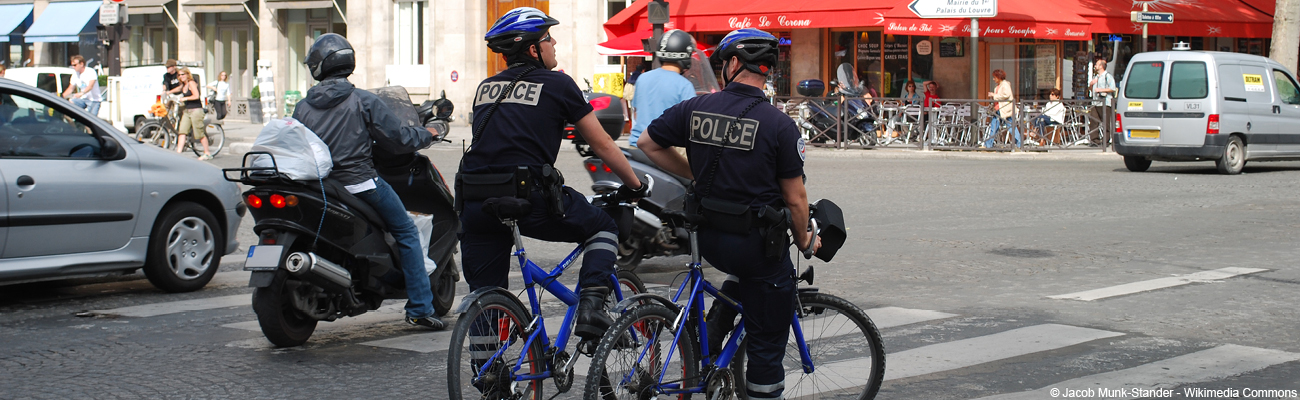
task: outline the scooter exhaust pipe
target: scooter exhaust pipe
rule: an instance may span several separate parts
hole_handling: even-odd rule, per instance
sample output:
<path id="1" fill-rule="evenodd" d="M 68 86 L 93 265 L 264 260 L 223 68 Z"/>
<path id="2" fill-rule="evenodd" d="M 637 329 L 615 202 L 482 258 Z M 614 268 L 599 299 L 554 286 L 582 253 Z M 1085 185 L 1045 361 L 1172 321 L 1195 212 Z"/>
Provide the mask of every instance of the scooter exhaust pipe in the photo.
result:
<path id="1" fill-rule="evenodd" d="M 312 253 L 306 252 L 294 252 L 287 257 L 285 267 L 292 275 L 322 286 L 327 289 L 337 292 L 345 292 L 351 289 L 352 283 L 350 273 L 344 268 Z"/>

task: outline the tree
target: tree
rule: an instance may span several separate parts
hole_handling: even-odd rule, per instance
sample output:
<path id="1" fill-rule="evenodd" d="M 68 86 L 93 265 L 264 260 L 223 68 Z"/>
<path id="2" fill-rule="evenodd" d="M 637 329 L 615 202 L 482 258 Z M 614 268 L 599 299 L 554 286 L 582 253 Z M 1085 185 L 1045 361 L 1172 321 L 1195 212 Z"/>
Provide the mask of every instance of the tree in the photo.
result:
<path id="1" fill-rule="evenodd" d="M 1300 0 L 1276 0 L 1276 5 L 1274 11 L 1274 21 L 1271 50 L 1270 54 L 1272 59 L 1295 71 L 1299 68 L 1298 58 L 1300 51 Z"/>

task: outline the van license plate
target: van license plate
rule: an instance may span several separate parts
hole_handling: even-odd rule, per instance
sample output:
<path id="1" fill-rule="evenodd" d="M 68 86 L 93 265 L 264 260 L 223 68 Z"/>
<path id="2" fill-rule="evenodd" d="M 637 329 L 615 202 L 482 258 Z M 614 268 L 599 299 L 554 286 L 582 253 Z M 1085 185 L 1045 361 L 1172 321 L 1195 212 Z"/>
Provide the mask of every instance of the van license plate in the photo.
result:
<path id="1" fill-rule="evenodd" d="M 278 268 L 283 250 L 283 245 L 256 245 L 250 247 L 243 270 L 247 271 L 273 271 Z"/>
<path id="2" fill-rule="evenodd" d="M 1159 130 L 1130 130 L 1130 137 L 1135 138 L 1158 139 L 1160 132 Z"/>

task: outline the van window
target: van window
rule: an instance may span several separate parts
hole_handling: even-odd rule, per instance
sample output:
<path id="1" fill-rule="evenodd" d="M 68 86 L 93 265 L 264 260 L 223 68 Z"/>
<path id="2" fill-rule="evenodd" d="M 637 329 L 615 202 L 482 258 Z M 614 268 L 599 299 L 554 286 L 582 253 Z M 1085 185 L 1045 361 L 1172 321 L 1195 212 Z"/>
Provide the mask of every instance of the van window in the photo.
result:
<path id="1" fill-rule="evenodd" d="M 1132 99 L 1156 99 L 1160 98 L 1160 91 L 1162 81 L 1164 62 L 1142 62 L 1131 65 L 1128 77 L 1125 83 L 1125 87 L 1124 91 L 1125 97 Z"/>
<path id="2" fill-rule="evenodd" d="M 1282 102 L 1286 104 L 1300 104 L 1300 91 L 1291 77 L 1281 70 L 1274 70 L 1273 73 L 1278 94 Z"/>
<path id="3" fill-rule="evenodd" d="M 56 94 L 60 93 L 61 88 L 58 88 L 58 82 L 56 74 L 52 73 L 37 73 L 36 86 L 38 88 Z"/>
<path id="4" fill-rule="evenodd" d="M 1173 99 L 1202 99 L 1208 96 L 1208 82 L 1207 67 L 1204 62 L 1174 62 L 1171 66 L 1169 93 L 1168 98 Z"/>

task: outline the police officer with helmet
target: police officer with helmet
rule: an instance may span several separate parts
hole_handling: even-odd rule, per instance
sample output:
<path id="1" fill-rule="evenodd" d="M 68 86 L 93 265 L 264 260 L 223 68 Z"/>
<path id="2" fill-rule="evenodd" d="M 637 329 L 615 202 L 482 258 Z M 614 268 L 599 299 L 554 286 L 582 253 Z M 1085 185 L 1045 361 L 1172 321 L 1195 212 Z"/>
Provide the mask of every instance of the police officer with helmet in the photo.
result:
<path id="1" fill-rule="evenodd" d="M 748 363 L 746 391 L 751 398 L 782 398 L 785 375 L 782 364 L 795 306 L 794 267 L 790 259 L 788 230 L 793 230 L 793 239 L 801 250 L 821 245 L 808 230 L 809 208 L 803 180 L 804 143 L 792 119 L 768 103 L 762 90 L 767 75 L 778 59 L 778 41 L 773 35 L 748 27 L 725 35 L 711 58 L 714 66 L 720 66 L 726 86 L 722 92 L 697 97 L 670 108 L 648 126 L 647 135 L 639 140 L 639 147 L 658 165 L 673 173 L 694 178 L 692 207 L 705 217 L 699 236 L 699 252 L 714 267 L 730 275 L 721 290 L 755 313 L 745 315 Z M 716 304 L 708 319 L 711 349 L 720 349 L 722 336 L 734 324 L 735 312 Z M 688 161 L 669 147 L 685 147 Z"/>
<path id="2" fill-rule="evenodd" d="M 593 150 L 626 183 L 615 195 L 626 200 L 645 196 L 648 189 L 635 175 L 620 149 L 602 129 L 592 109 L 571 76 L 551 70 L 557 66 L 555 43 L 548 30 L 560 22 L 533 7 L 519 7 L 508 12 L 494 23 L 485 36 L 489 48 L 505 57 L 509 68 L 479 84 L 474 96 L 473 142 L 462 158 L 455 188 L 462 229 L 460 238 L 464 276 L 472 291 L 489 286 L 508 288 L 509 258 L 514 241 L 511 230 L 483 209 L 483 200 L 507 193 L 531 202 L 531 213 L 516 222 L 523 235 L 549 241 L 586 243 L 579 279 L 581 290 L 575 331 L 580 337 L 598 339 L 613 322 L 604 309 L 617 252 L 617 227 L 609 214 L 590 204 L 582 194 L 564 185 L 558 170 L 554 168 L 567 123 L 573 123 Z"/>
<path id="3" fill-rule="evenodd" d="M 407 323 L 436 330 L 445 329 L 445 323 L 436 317 L 432 304 L 433 295 L 424 263 L 425 258 L 418 231 L 397 194 L 374 170 L 371 148 L 378 145 L 392 154 L 412 153 L 432 144 L 432 132 L 422 127 L 406 126 L 375 94 L 357 88 L 346 79 L 355 69 L 355 53 L 349 42 L 342 36 L 331 33 L 320 36 L 312 45 L 304 62 L 319 84 L 309 89 L 306 97 L 296 106 L 293 117 L 315 133 L 329 148 L 334 165 L 329 178 L 339 181 L 349 193 L 371 205 L 380 216 L 398 245 L 399 255 L 408 301 L 405 307 Z M 421 114 L 423 122 L 433 117 L 430 113 Z"/>
<path id="4" fill-rule="evenodd" d="M 686 32 L 674 29 L 664 33 L 654 53 L 656 59 L 661 62 L 661 67 L 642 74 L 637 78 L 638 89 L 631 105 L 636 110 L 635 119 L 629 135 L 629 145 L 637 146 L 637 141 L 651 121 L 657 118 L 668 108 L 688 99 L 695 97 L 695 89 L 692 83 L 681 75 L 691 67 L 692 55 L 696 49 L 694 39 Z"/>

